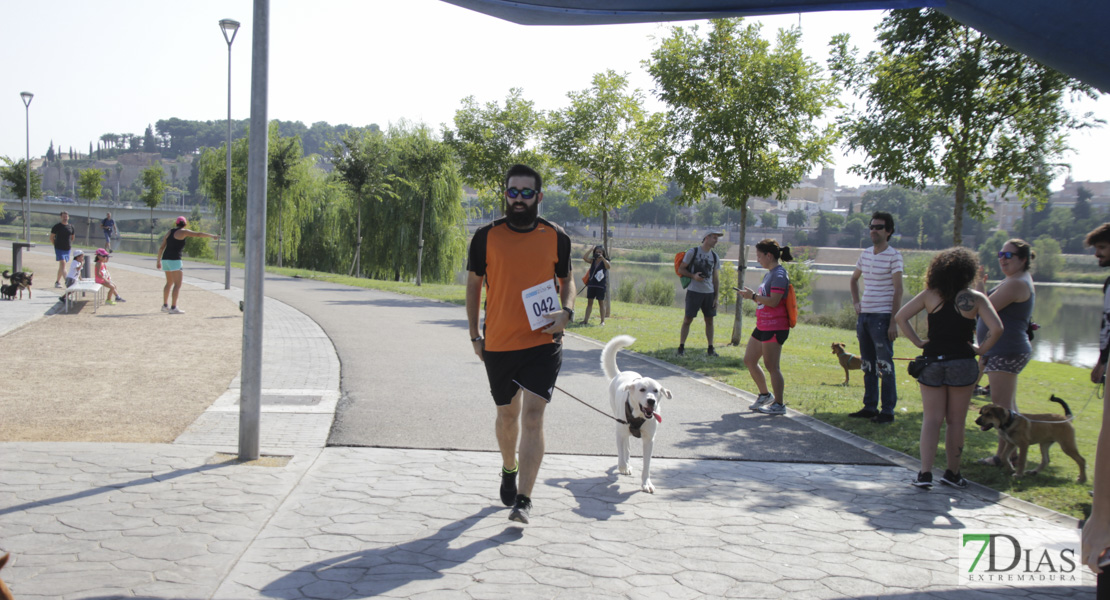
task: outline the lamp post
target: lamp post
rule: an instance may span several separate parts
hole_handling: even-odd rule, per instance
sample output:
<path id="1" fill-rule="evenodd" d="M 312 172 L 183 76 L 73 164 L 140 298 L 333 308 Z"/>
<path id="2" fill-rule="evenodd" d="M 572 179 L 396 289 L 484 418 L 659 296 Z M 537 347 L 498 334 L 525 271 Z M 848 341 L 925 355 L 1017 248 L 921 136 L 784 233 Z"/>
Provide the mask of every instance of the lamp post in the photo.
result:
<path id="1" fill-rule="evenodd" d="M 231 247 L 231 153 L 232 136 L 231 113 L 231 47 L 241 23 L 230 19 L 222 19 L 219 24 L 228 47 L 228 104 L 226 166 L 225 205 L 225 235 L 226 245 L 225 268 L 225 289 L 230 289 Z"/>
<path id="2" fill-rule="evenodd" d="M 29 207 L 31 196 L 31 182 L 30 169 L 29 146 L 29 106 L 33 97 L 33 93 L 24 91 L 20 95 L 25 106 L 26 120 L 26 185 L 24 211 L 23 217 L 25 242 L 30 244 L 29 235 Z"/>

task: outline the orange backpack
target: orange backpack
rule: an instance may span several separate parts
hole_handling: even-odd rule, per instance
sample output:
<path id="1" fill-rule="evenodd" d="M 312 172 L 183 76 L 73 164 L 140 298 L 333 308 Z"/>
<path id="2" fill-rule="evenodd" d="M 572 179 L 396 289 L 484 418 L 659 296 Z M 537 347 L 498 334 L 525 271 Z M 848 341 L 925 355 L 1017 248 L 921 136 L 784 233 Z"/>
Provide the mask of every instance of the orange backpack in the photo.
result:
<path id="1" fill-rule="evenodd" d="M 797 323 L 798 314 L 797 303 L 794 286 L 790 284 L 785 298 L 789 327 L 794 328 Z"/>
<path id="2" fill-rule="evenodd" d="M 674 267 L 676 275 L 679 276 L 681 285 L 683 289 L 687 288 L 692 279 L 681 274 L 679 270 L 686 252 L 685 250 L 676 254 L 674 260 Z"/>

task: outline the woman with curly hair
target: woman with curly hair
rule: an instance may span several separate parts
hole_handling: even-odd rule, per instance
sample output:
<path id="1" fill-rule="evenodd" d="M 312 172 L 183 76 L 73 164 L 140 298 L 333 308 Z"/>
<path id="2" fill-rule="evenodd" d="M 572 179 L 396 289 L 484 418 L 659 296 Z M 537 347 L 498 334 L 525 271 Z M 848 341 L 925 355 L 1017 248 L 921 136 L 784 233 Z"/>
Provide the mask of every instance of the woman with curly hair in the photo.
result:
<path id="1" fill-rule="evenodd" d="M 937 449 L 941 424 L 947 423 L 945 439 L 947 468 L 940 482 L 958 488 L 967 487 L 967 481 L 959 474 L 964 443 L 966 417 L 978 371 L 977 355 L 985 354 L 999 339 L 1003 332 L 1002 322 L 987 296 L 970 288 L 978 272 L 977 256 L 966 248 L 956 247 L 938 253 L 933 259 L 926 274 L 926 288 L 901 308 L 894 318 L 904 335 L 916 346 L 922 349 L 928 363 L 918 376 L 923 405 L 923 417 L 920 438 L 921 470 L 911 485 L 927 489 L 933 486 L 932 468 Z M 923 341 L 909 323 L 910 319 L 922 311 L 927 313 L 927 337 Z M 980 318 L 987 328 L 986 335 L 979 344 L 975 344 L 976 318 Z"/>
<path id="2" fill-rule="evenodd" d="M 1035 300 L 1034 284 L 1029 272 L 1035 253 L 1025 240 L 1015 238 L 1007 241 L 998 253 L 998 262 L 1004 278 L 998 285 L 986 293 L 1003 324 L 1004 332 L 998 342 L 980 360 L 980 369 L 988 375 L 991 404 L 1017 412 L 1016 397 L 1018 375 L 1029 361 L 1032 355 L 1031 336 L 1030 330 Z M 978 464 L 1001 466 L 1006 443 L 999 437 L 996 454 L 979 460 Z M 986 337 L 986 325 L 980 321 L 976 337 L 981 341 Z M 976 283 L 976 290 L 984 291 L 985 275 Z"/>
<path id="3" fill-rule="evenodd" d="M 767 238 L 756 244 L 756 260 L 767 272 L 757 291 L 746 287 L 739 291 L 739 296 L 756 302 L 756 326 L 748 342 L 743 361 L 760 393 L 756 400 L 749 408 L 753 411 L 775 415 L 785 414 L 784 397 L 784 379 L 780 366 L 782 348 L 790 332 L 785 297 L 790 285 L 788 273 L 779 261 L 793 261 L 789 246 L 782 247 L 773 239 Z M 761 357 L 770 376 L 773 395 L 769 393 L 765 373 L 758 363 Z"/>

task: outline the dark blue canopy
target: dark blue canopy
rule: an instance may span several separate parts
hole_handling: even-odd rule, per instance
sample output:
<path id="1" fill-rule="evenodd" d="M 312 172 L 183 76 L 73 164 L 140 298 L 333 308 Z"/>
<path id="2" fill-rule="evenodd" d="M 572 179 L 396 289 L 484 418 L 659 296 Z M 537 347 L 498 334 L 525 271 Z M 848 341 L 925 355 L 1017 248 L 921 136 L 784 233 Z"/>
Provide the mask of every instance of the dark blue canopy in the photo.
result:
<path id="1" fill-rule="evenodd" d="M 450 3 L 516 23 L 530 25 L 580 25 L 675 21 L 820 11 L 863 10 L 931 7 L 1043 63 L 1106 92 L 1110 92 L 1110 0 L 729 0 L 442 0 Z"/>

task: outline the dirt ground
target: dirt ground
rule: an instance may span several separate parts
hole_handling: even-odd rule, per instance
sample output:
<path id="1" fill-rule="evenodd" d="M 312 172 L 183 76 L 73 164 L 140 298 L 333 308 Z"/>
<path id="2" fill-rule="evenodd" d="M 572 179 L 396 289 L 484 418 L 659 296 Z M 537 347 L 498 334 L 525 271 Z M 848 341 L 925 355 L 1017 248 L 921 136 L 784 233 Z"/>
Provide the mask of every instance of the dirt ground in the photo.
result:
<path id="1" fill-rule="evenodd" d="M 102 305 L 95 314 L 92 299 L 75 302 L 68 315 L 55 308 L 49 315 L 0 337 L 0 355 L 3 359 L 3 376 L 0 385 L 0 441 L 79 441 L 168 443 L 185 430 L 228 386 L 240 370 L 242 320 L 237 305 L 218 295 L 184 284 L 178 302 L 185 314 L 171 315 L 160 312 L 165 275 L 151 269 L 148 274 L 108 267 L 126 302 L 110 306 Z M 24 266 L 35 271 L 35 294 L 52 295 L 57 262 L 42 252 L 24 253 Z"/>

